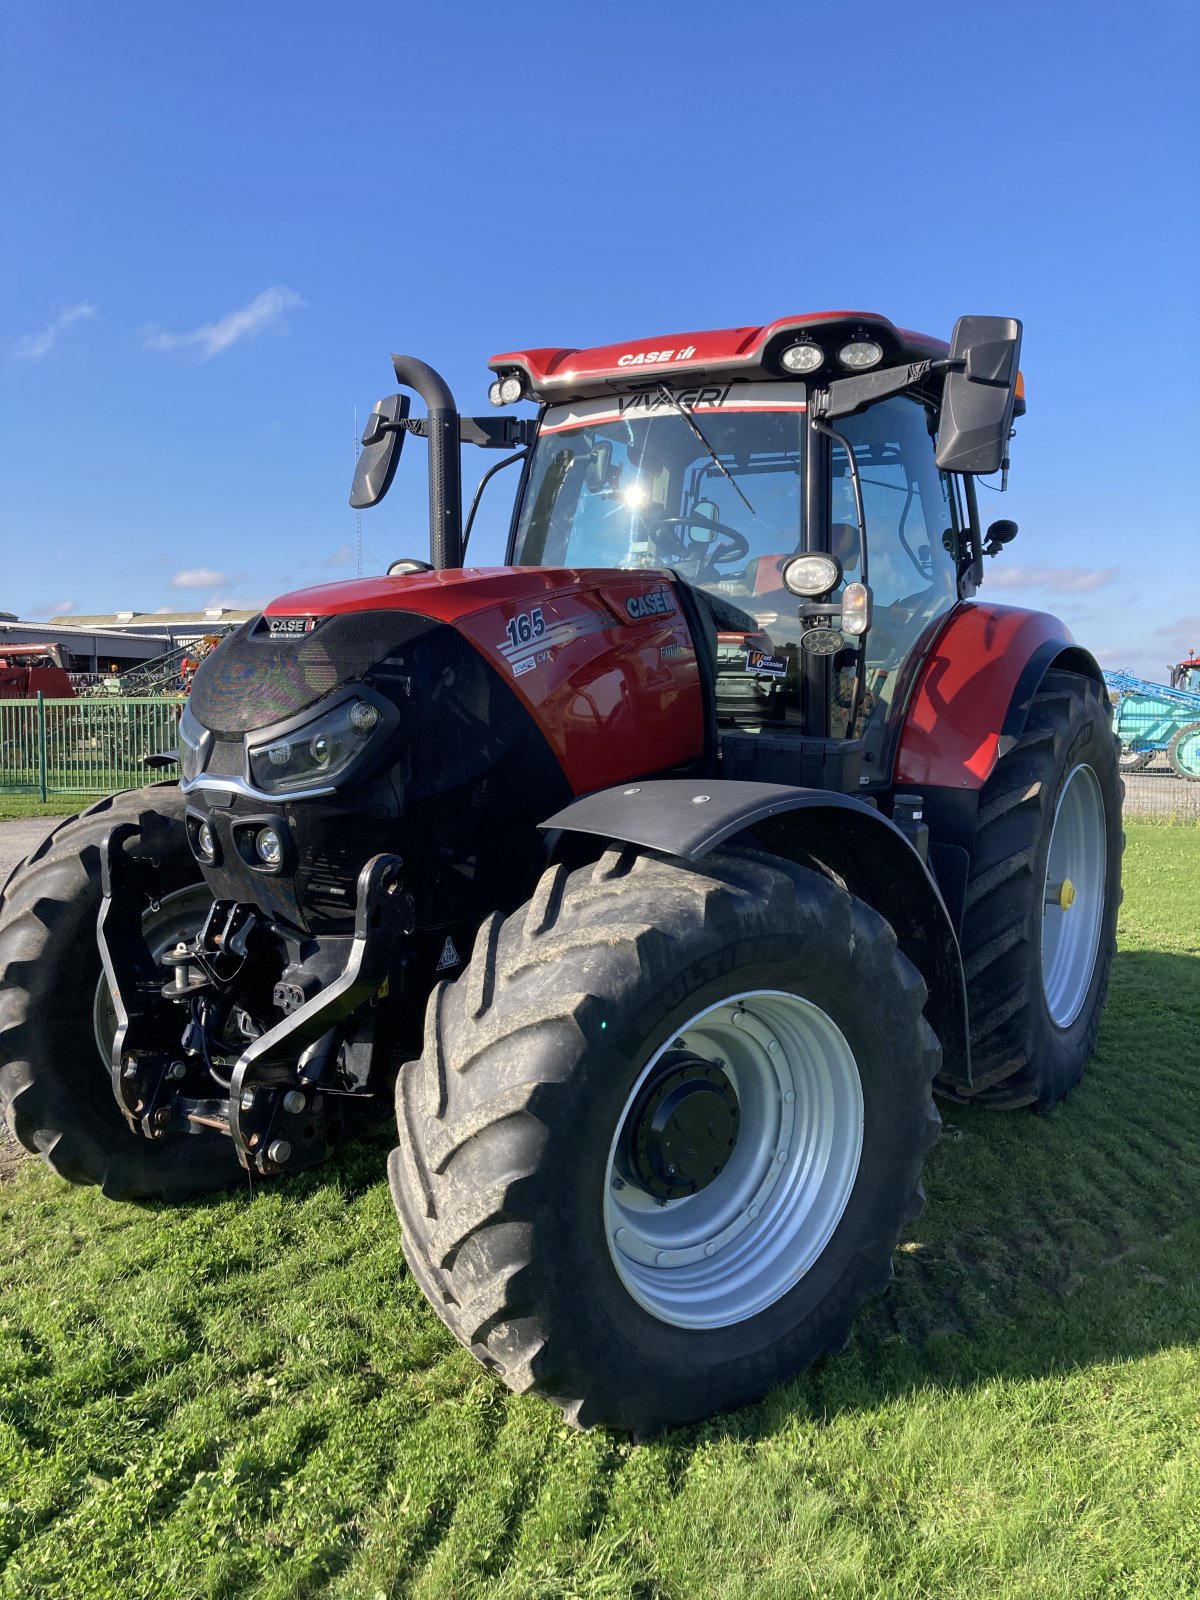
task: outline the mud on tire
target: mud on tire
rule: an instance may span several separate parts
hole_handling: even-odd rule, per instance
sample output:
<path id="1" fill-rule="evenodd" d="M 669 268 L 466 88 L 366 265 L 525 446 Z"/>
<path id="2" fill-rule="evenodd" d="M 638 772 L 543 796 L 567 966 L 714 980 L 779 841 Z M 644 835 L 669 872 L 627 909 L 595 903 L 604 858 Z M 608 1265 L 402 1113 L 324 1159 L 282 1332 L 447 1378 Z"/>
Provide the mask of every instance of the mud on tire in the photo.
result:
<path id="1" fill-rule="evenodd" d="M 577 1427 L 605 1424 L 642 1435 L 752 1401 L 774 1383 L 842 1345 L 858 1306 L 891 1278 L 891 1254 L 902 1226 L 922 1206 L 921 1166 L 940 1125 L 929 1094 L 941 1051 L 922 1015 L 925 984 L 897 950 L 893 931 L 875 912 L 821 876 L 772 858 L 726 854 L 691 864 L 613 848 L 592 868 L 547 870 L 529 904 L 505 921 L 498 913 L 483 924 L 466 973 L 431 996 L 422 1058 L 403 1067 L 396 1086 L 400 1142 L 388 1165 L 407 1260 L 418 1283 L 453 1334 L 512 1389 L 547 1396 Z M 861 1152 L 840 1217 L 818 1258 L 766 1308 L 725 1326 L 680 1326 L 648 1311 L 630 1294 L 616 1266 L 604 1217 L 613 1141 L 639 1073 L 705 1006 L 763 992 L 805 997 L 840 1028 L 862 1087 Z"/>

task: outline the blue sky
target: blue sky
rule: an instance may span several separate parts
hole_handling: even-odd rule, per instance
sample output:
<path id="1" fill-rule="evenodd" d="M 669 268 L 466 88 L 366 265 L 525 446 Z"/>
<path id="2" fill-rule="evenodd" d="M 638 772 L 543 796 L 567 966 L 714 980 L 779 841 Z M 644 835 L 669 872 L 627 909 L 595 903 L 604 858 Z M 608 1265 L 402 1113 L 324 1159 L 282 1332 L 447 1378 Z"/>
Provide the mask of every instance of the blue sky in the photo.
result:
<path id="1" fill-rule="evenodd" d="M 520 345 L 580 344 L 758 321 L 828 306 L 864 307 L 945 337 L 963 311 L 1021 316 L 1030 412 L 1018 429 L 1009 495 L 985 495 L 989 515 L 1016 517 L 1022 534 L 989 569 L 985 596 L 1056 611 L 1104 661 L 1160 676 L 1167 658 L 1200 647 L 1200 541 L 1191 463 L 1196 459 L 1197 70 L 1200 15 L 1193 0 L 1081 5 L 658 3 L 627 10 L 554 4 L 361 7 L 242 0 L 194 5 L 8 0 L 0 23 L 0 607 L 28 615 L 260 602 L 295 585 L 354 574 L 354 517 L 347 505 L 354 417 L 391 389 L 390 350 L 418 353 L 445 373 L 463 411 L 486 412 L 487 356 Z M 414 447 L 385 505 L 362 518 L 367 571 L 426 548 L 423 446 Z M 493 489 L 475 554 L 498 560 L 507 513 L 502 478 Z"/>

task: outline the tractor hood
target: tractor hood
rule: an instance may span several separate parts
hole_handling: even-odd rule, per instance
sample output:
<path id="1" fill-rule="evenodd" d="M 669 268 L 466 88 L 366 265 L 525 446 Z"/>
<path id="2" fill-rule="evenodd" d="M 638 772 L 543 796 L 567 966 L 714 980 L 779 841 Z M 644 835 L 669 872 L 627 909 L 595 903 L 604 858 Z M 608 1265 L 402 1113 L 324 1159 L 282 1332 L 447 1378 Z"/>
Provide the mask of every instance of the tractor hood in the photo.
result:
<path id="1" fill-rule="evenodd" d="M 458 569 L 391 576 L 374 576 L 290 592 L 271 602 L 263 614 L 272 632 L 304 632 L 300 627 L 284 629 L 281 624 L 288 619 L 306 621 L 357 612 L 376 611 L 416 612 L 437 621 L 451 623 L 499 604 L 540 599 L 543 595 L 578 585 L 580 574 L 572 569 L 499 567 Z"/>

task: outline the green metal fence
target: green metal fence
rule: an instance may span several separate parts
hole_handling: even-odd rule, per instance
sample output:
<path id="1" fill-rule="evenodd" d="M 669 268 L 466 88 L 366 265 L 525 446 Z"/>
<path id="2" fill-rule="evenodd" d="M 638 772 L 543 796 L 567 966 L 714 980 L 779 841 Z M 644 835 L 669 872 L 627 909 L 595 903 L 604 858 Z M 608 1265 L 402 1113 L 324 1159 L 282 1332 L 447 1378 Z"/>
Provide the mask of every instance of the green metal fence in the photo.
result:
<path id="1" fill-rule="evenodd" d="M 149 779 L 144 757 L 177 748 L 177 725 L 184 701 L 180 698 L 48 699 L 40 694 L 33 700 L 0 700 L 0 791 L 38 794 L 43 799 L 55 793 L 106 793 L 143 784 Z"/>

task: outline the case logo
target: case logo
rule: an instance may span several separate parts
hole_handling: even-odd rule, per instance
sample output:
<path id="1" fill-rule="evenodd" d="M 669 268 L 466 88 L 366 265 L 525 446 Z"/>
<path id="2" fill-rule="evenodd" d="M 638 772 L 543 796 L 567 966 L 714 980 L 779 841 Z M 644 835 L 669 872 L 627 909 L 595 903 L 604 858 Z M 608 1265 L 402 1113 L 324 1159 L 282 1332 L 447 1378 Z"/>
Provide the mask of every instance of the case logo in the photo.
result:
<path id="1" fill-rule="evenodd" d="M 625 603 L 627 613 L 631 620 L 638 620 L 659 615 L 667 615 L 673 613 L 675 609 L 670 592 L 664 587 L 646 593 L 629 597 Z"/>
<path id="2" fill-rule="evenodd" d="M 670 349 L 621 354 L 616 363 L 619 367 L 626 367 L 659 364 L 690 359 L 695 355 L 695 347 L 689 345 L 678 350 Z"/>
<path id="3" fill-rule="evenodd" d="M 305 635 L 314 631 L 322 619 L 314 617 L 291 617 L 269 616 L 266 619 L 269 633 L 273 636 L 288 636 Z"/>

